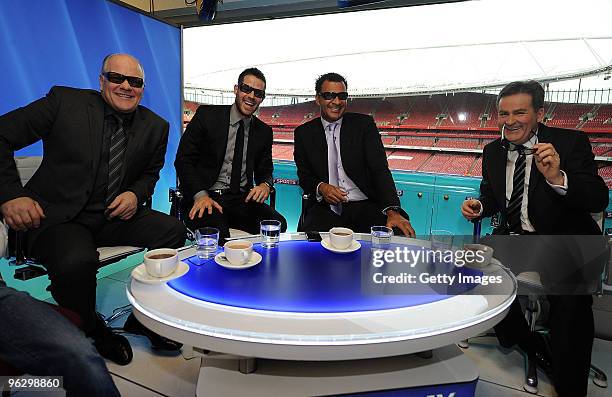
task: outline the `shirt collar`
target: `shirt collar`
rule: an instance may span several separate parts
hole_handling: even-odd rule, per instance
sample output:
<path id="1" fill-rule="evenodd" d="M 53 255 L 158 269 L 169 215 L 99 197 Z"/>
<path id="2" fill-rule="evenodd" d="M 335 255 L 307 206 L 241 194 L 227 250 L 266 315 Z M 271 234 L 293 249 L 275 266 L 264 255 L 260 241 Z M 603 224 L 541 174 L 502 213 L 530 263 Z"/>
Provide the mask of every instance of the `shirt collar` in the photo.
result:
<path id="1" fill-rule="evenodd" d="M 538 144 L 538 131 L 537 128 L 535 132 L 523 145 L 526 148 L 532 148 L 537 142 Z"/>
<path id="2" fill-rule="evenodd" d="M 245 121 L 244 122 L 244 127 L 246 130 L 249 126 L 251 121 L 252 116 L 245 116 L 240 113 L 235 103 L 231 105 L 230 114 L 230 125 L 234 126 L 235 125 L 241 120 Z"/>
<path id="3" fill-rule="evenodd" d="M 120 113 L 115 110 L 109 105 L 105 102 L 104 103 L 104 117 L 105 119 L 109 117 L 120 118 L 123 122 L 123 126 L 127 126 L 131 125 L 134 115 L 135 111 L 130 113 Z"/>
<path id="4" fill-rule="evenodd" d="M 329 132 L 328 127 L 331 124 L 337 124 L 336 130 L 337 128 L 338 132 L 340 127 L 341 128 L 343 118 L 341 118 L 338 120 L 334 122 L 329 122 L 322 117 L 321 118 L 321 119 L 324 131 L 327 133 Z"/>

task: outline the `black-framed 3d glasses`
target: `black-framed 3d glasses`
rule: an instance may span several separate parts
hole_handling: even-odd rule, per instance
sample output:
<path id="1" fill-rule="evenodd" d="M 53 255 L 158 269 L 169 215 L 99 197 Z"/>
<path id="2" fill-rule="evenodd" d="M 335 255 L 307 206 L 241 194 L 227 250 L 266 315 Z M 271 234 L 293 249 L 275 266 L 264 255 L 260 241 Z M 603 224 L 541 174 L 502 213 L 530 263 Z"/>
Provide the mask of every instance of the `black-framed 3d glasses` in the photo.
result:
<path id="1" fill-rule="evenodd" d="M 519 153 L 519 155 L 525 156 L 529 155 L 533 155 L 537 150 L 535 148 L 531 147 L 526 147 L 522 145 L 518 145 L 511 143 L 506 139 L 504 138 L 501 143 L 502 143 L 502 147 L 504 147 L 508 152 L 512 152 L 515 151 Z"/>
<path id="2" fill-rule="evenodd" d="M 251 94 L 249 93 L 254 92 L 254 96 L 261 99 L 265 98 L 265 91 L 263 90 L 252 87 L 245 83 L 241 83 L 239 86 L 239 90 L 244 93 L 247 94 Z"/>
<path id="3" fill-rule="evenodd" d="M 115 84 L 122 84 L 126 79 L 129 85 L 134 88 L 142 88 L 144 85 L 144 79 L 139 77 L 131 76 L 127 76 L 119 73 L 113 72 L 105 72 L 101 74 L 109 81 Z"/>
<path id="4" fill-rule="evenodd" d="M 336 98 L 337 97 L 341 100 L 345 100 L 349 97 L 347 92 L 320 92 L 322 93 L 317 94 L 323 98 L 323 99 L 328 100 L 332 100 Z"/>

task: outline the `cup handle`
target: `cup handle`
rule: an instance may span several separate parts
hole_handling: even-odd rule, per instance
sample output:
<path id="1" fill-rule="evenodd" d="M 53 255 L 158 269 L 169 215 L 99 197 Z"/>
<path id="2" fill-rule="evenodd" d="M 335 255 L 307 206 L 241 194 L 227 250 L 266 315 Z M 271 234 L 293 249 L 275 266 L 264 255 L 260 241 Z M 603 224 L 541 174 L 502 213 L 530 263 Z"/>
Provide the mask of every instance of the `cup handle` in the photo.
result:
<path id="1" fill-rule="evenodd" d="M 242 254 L 243 254 L 243 258 L 246 264 L 247 261 L 248 262 L 250 256 L 250 252 L 248 251 L 243 251 Z"/>

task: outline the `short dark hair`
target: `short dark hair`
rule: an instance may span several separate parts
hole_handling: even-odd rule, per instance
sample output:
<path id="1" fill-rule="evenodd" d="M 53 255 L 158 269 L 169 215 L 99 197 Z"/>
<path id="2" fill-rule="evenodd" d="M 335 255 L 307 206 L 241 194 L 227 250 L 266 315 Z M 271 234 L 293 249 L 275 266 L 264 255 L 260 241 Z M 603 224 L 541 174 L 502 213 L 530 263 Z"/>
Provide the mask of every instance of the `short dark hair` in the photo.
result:
<path id="1" fill-rule="evenodd" d="M 318 94 L 321 92 L 322 84 L 326 81 L 342 83 L 344 83 L 345 87 L 348 88 L 348 85 L 346 79 L 338 73 L 330 72 L 331 73 L 326 73 L 318 77 L 315 83 L 315 93 Z"/>
<path id="2" fill-rule="evenodd" d="M 249 68 L 248 68 L 241 72 L 238 78 L 238 85 L 242 84 L 246 75 L 252 75 L 257 78 L 263 81 L 265 86 L 266 84 L 266 79 L 263 73 L 258 68 L 253 67 Z"/>
<path id="3" fill-rule="evenodd" d="M 498 107 L 500 101 L 503 97 L 522 93 L 530 95 L 532 100 L 532 107 L 536 111 L 544 107 L 544 101 L 545 93 L 541 84 L 534 80 L 528 80 L 524 81 L 517 81 L 507 84 L 498 94 L 496 103 Z"/>

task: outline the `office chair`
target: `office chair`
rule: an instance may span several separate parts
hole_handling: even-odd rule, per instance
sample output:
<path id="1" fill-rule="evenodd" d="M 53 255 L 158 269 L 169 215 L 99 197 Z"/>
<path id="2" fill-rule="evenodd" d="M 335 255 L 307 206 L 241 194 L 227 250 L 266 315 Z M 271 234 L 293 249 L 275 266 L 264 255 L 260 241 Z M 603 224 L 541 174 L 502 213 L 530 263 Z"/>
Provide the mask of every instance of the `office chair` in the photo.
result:
<path id="1" fill-rule="evenodd" d="M 525 310 L 525 316 L 531 331 L 535 333 L 538 318 L 540 317 L 542 310 L 542 305 L 539 298 L 544 294 L 545 289 L 540 279 L 540 275 L 536 272 L 526 271 L 517 275 L 517 279 L 519 287 L 519 295 L 527 295 L 527 302 Z M 535 361 L 525 355 L 525 369 L 524 382 L 523 386 L 524 390 L 532 394 L 538 394 L 538 383 L 537 366 Z M 608 241 L 608 248 L 610 252 L 604 272 L 598 284 L 596 295 L 600 296 L 604 294 L 612 294 L 612 278 L 610 274 L 612 271 L 612 237 Z M 593 383 L 602 388 L 607 388 L 608 384 L 606 374 L 599 368 L 591 363 L 590 367 L 590 371 L 593 375 Z M 481 219 L 474 223 L 474 239 L 478 240 L 480 236 L 481 224 Z M 599 225 L 602 231 L 604 218 L 602 213 L 593 214 L 593 217 Z M 457 344 L 462 348 L 468 348 L 469 344 L 468 339 Z M 541 330 L 538 332 L 546 332 L 546 330 Z"/>
<path id="2" fill-rule="evenodd" d="M 181 212 L 182 200 L 184 199 L 184 195 L 180 188 L 181 187 L 171 187 L 169 190 L 169 202 L 171 203 L 170 214 L 184 223 Z M 242 230 L 230 228 L 230 238 L 237 238 L 250 235 L 250 234 Z M 276 190 L 274 187 L 270 187 L 269 203 L 271 208 L 275 210 L 276 198 Z M 187 228 L 187 239 L 191 241 L 195 241 L 194 231 Z"/>
<path id="3" fill-rule="evenodd" d="M 9 265 L 18 266 L 13 275 L 14 278 L 23 281 L 42 276 L 47 274 L 46 268 L 34 258 L 30 257 L 26 251 L 26 232 L 17 232 L 9 230 L 8 242 L 9 260 Z M 99 268 L 119 261 L 133 254 L 143 251 L 143 247 L 123 246 L 116 246 L 114 247 L 98 247 L 99 259 Z M 22 185 L 25 186 L 35 173 L 42 161 L 42 156 L 28 156 L 24 157 L 15 157 L 15 161 Z M 144 204 L 150 206 L 150 199 Z"/>

